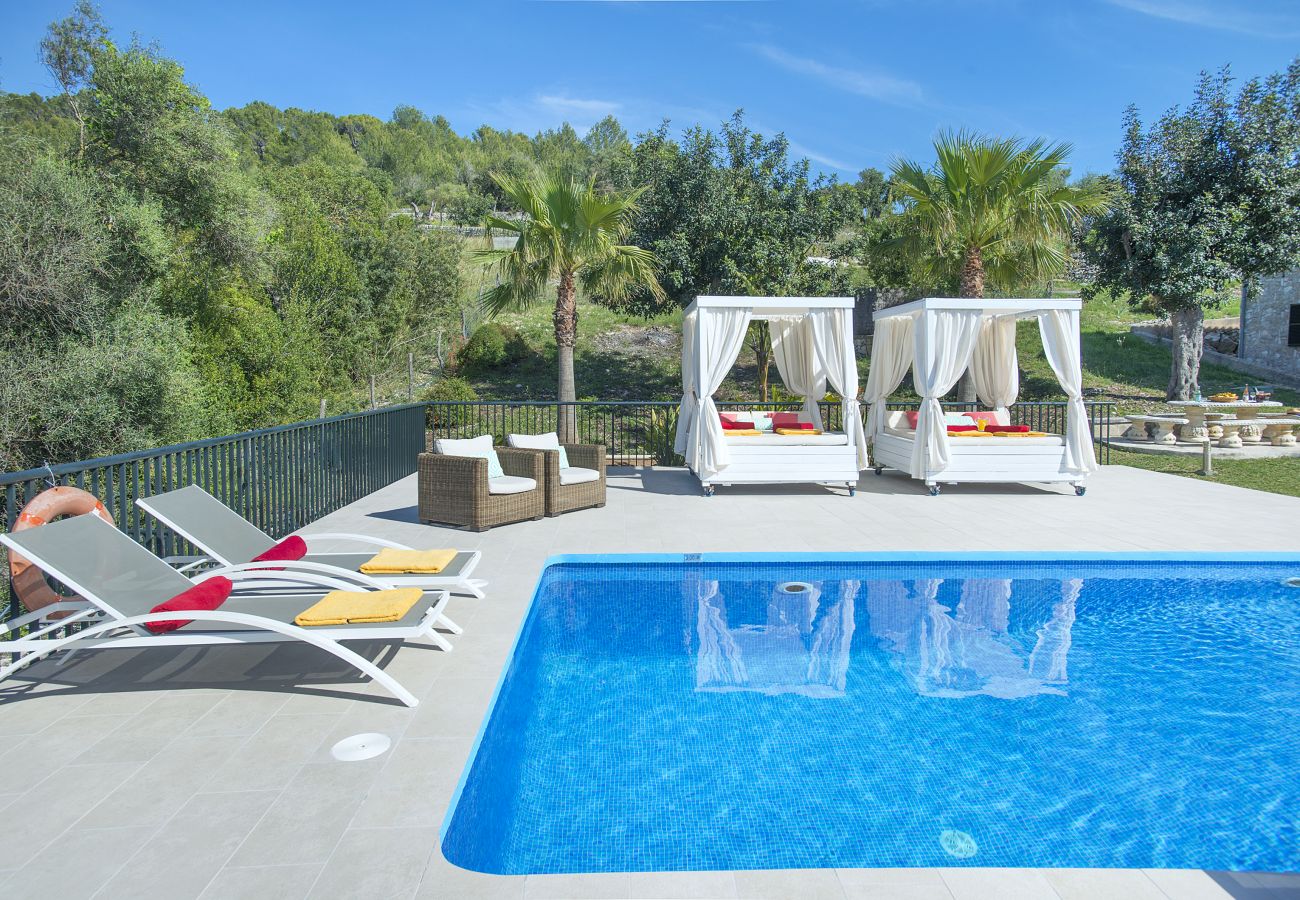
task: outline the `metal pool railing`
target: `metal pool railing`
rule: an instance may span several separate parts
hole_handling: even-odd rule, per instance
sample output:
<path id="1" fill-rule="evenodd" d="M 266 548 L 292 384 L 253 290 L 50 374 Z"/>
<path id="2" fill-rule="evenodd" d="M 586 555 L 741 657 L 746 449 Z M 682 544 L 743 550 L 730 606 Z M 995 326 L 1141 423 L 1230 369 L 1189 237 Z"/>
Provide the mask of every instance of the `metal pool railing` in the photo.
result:
<path id="1" fill-rule="evenodd" d="M 11 529 L 24 505 L 39 492 L 56 484 L 77 486 L 101 498 L 120 529 L 159 554 L 190 552 L 169 530 L 161 527 L 135 505 L 134 499 L 196 483 L 271 535 L 283 535 L 361 498 L 415 471 L 417 457 L 426 444 L 426 405 L 408 404 L 89 460 L 0 475 L 4 530 Z M 0 548 L 0 605 L 9 606 L 7 554 Z"/>

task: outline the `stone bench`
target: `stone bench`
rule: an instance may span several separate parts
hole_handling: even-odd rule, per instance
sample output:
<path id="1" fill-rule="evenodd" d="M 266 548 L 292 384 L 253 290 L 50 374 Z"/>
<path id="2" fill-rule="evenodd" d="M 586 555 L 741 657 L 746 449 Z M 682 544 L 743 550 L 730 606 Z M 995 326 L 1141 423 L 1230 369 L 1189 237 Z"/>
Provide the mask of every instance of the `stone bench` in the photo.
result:
<path id="1" fill-rule="evenodd" d="M 1127 415 L 1130 425 L 1123 435 L 1125 439 L 1136 441 L 1149 441 L 1162 444 L 1174 444 L 1178 442 L 1178 437 L 1174 429 L 1188 425 L 1188 419 L 1169 416 Z"/>
<path id="2" fill-rule="evenodd" d="M 1274 446 L 1291 446 L 1296 444 L 1295 428 L 1300 426 L 1300 418 L 1282 417 L 1260 417 L 1223 419 L 1218 423 L 1223 432 L 1217 444 L 1225 448 L 1240 448 L 1245 443 L 1257 444 L 1266 441 Z"/>

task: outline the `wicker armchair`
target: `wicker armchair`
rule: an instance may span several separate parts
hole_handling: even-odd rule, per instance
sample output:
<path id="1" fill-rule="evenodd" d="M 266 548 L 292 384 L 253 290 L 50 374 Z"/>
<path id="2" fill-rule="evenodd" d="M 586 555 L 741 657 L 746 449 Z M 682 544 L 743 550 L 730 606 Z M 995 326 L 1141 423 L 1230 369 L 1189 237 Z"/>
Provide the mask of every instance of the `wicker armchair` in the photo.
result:
<path id="1" fill-rule="evenodd" d="M 571 466 L 592 469 L 599 473 L 599 479 L 583 483 L 564 485 L 560 483 L 559 452 L 554 450 L 534 451 L 545 458 L 544 478 L 545 482 L 545 516 L 553 517 L 565 512 L 593 507 L 603 507 L 606 502 L 606 449 L 605 445 L 585 444 L 563 444 Z"/>
<path id="2" fill-rule="evenodd" d="M 457 456 L 428 452 L 418 456 L 418 517 L 422 522 L 451 524 L 481 531 L 498 525 L 543 518 L 545 508 L 544 462 L 536 452 L 499 447 L 495 449 L 505 474 L 535 479 L 537 486 L 534 490 L 512 494 L 491 494 L 488 490 L 487 460 L 479 457 Z"/>

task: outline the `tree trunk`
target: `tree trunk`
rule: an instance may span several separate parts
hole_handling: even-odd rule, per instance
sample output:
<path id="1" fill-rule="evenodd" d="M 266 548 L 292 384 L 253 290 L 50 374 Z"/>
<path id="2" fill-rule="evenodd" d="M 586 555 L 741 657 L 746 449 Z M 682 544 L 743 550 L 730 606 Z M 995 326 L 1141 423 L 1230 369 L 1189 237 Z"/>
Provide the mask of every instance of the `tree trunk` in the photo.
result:
<path id="1" fill-rule="evenodd" d="M 755 357 L 760 396 L 761 401 L 765 403 L 769 400 L 769 376 L 772 357 L 772 350 L 769 325 L 765 320 L 753 323 L 754 332 L 751 344 Z"/>
<path id="2" fill-rule="evenodd" d="M 562 272 L 559 282 L 556 305 L 553 317 L 554 332 L 557 346 L 558 372 L 557 399 L 562 403 L 571 404 L 576 401 L 576 388 L 574 372 L 574 348 L 576 344 L 578 316 L 576 306 L 576 292 L 573 272 Z M 577 443 L 576 408 L 570 404 L 559 408 L 557 429 L 561 443 Z"/>
<path id="3" fill-rule="evenodd" d="M 1192 400 L 1198 384 L 1200 364 L 1203 352 L 1204 328 L 1204 310 L 1199 304 L 1175 308 L 1170 315 L 1172 327 L 1172 370 L 1167 392 L 1167 400 Z"/>
<path id="4" fill-rule="evenodd" d="M 967 249 L 960 275 L 959 296 L 963 298 L 980 299 L 984 298 L 984 284 L 985 276 L 981 247 L 973 246 Z M 961 377 L 958 383 L 958 401 L 964 403 L 973 403 L 978 399 L 972 373 L 968 369 Z"/>

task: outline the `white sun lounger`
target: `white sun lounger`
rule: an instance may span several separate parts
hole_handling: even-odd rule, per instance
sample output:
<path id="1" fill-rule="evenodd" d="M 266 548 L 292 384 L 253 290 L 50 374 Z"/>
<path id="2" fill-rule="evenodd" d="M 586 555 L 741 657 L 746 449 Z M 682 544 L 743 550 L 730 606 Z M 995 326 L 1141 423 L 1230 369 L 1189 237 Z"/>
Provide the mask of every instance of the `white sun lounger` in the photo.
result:
<path id="1" fill-rule="evenodd" d="M 275 540 L 196 484 L 184 488 L 136 499 L 137 505 L 221 565 L 231 567 L 247 563 L 276 544 Z M 470 577 L 481 559 L 480 551 L 460 551 L 448 566 L 436 574 L 386 574 L 374 577 L 385 586 L 448 590 L 483 598 L 486 582 Z M 343 570 L 355 574 L 374 552 L 348 552 L 313 553 L 309 551 L 300 562 L 276 562 L 286 570 L 320 571 Z M 367 535 L 343 533 L 301 535 L 308 544 L 318 540 L 345 540 L 380 547 L 413 549 L 400 543 Z"/>
<path id="2" fill-rule="evenodd" d="M 153 607 L 213 575 L 206 572 L 191 580 L 110 524 L 86 514 L 11 534 L 0 534 L 0 541 L 79 594 L 79 598 L 43 608 L 0 625 L 0 637 L 16 634 L 23 626 L 32 628 L 27 635 L 0 641 L 0 653 L 14 653 L 18 658 L 0 670 L 0 681 L 31 663 L 60 650 L 192 646 L 299 641 L 319 648 L 360 670 L 409 707 L 417 706 L 418 700 L 397 681 L 368 659 L 343 646 L 341 642 L 427 639 L 448 652 L 452 645 L 434 629 L 449 596 L 445 591 L 429 592 L 397 622 L 303 628 L 293 623 L 297 615 L 320 599 L 320 591 L 231 597 L 216 611 L 150 612 Z M 179 629 L 163 634 L 149 633 L 144 622 L 193 620 Z M 73 623 L 85 627 L 62 639 L 45 638 L 47 634 Z M 235 581 L 261 577 L 259 573 L 235 572 L 226 576 Z M 47 617 L 58 611 L 70 614 L 53 622 Z M 329 586 L 330 579 L 318 578 L 316 585 Z"/>

